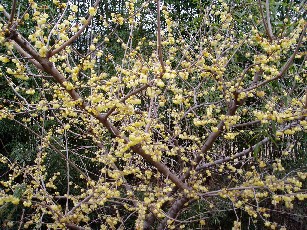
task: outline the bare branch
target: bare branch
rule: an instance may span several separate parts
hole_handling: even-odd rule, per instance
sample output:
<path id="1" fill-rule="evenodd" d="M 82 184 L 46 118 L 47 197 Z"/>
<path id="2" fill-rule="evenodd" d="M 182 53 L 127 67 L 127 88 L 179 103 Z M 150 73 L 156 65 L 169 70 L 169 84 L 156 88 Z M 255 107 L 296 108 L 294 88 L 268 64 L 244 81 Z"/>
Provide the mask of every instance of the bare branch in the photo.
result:
<path id="1" fill-rule="evenodd" d="M 162 68 L 162 70 L 161 77 L 164 74 L 165 70 L 165 65 L 163 59 L 162 45 L 161 32 L 161 23 L 160 6 L 160 0 L 157 0 L 157 48 L 159 60 Z"/>
<path id="2" fill-rule="evenodd" d="M 85 230 L 85 228 L 75 225 L 75 224 L 68 223 L 64 225 L 69 229 L 74 230 Z"/>
<path id="3" fill-rule="evenodd" d="M 68 5 L 67 5 L 62 14 L 51 30 L 49 33 L 47 41 L 47 47 L 49 46 L 50 40 L 53 32 L 60 22 L 64 16 L 68 7 Z"/>
<path id="4" fill-rule="evenodd" d="M 270 30 L 264 16 L 262 5 L 261 0 L 258 0 L 258 4 L 259 8 L 263 23 L 264 26 L 267 34 L 271 42 L 273 39 L 273 37 L 271 35 Z M 270 15 L 268 11 L 268 7 L 267 9 L 267 13 Z"/>
<path id="5" fill-rule="evenodd" d="M 22 215 L 21 216 L 19 225 L 18 230 L 21 230 L 22 229 L 22 225 L 24 220 L 24 217 L 25 209 L 22 209 Z"/>
<path id="6" fill-rule="evenodd" d="M 271 41 L 272 39 L 273 41 L 274 37 L 271 24 L 271 19 L 269 5 L 270 4 L 269 0 L 266 0 L 266 10 L 267 24 L 268 34 L 270 38 Z"/>
<path id="7" fill-rule="evenodd" d="M 257 120 L 258 121 L 253 121 L 239 124 L 233 125 L 232 128 L 241 128 L 250 126 L 261 123 L 261 121 Z"/>
<path id="8" fill-rule="evenodd" d="M 16 7 L 17 0 L 13 0 L 11 12 L 9 19 L 8 28 L 12 25 L 13 21 L 15 15 Z"/>
<path id="9" fill-rule="evenodd" d="M 243 156 L 253 151 L 258 147 L 256 146 L 262 145 L 266 143 L 271 139 L 267 137 L 268 138 L 265 138 L 261 141 L 251 147 L 250 148 L 243 151 L 234 155 L 235 156 L 228 157 L 214 161 L 215 162 L 205 164 L 201 166 L 196 169 L 198 171 L 203 170 L 215 165 L 224 163 Z"/>
<path id="10" fill-rule="evenodd" d="M 187 202 L 189 202 L 190 199 L 184 197 L 180 199 L 177 199 L 167 213 L 167 218 L 164 218 L 164 219 L 160 224 L 158 228 L 158 230 L 162 230 L 165 229 L 165 226 L 167 222 L 168 218 L 170 218 L 175 219 L 178 214 L 182 209 Z"/>

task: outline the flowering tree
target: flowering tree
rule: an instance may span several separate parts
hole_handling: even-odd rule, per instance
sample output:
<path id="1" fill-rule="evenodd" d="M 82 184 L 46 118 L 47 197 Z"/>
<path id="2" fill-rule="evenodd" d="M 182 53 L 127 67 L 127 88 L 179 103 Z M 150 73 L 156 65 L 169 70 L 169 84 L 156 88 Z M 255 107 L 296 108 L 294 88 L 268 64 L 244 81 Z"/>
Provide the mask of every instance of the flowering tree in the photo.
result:
<path id="1" fill-rule="evenodd" d="M 10 93 L 1 95 L 0 119 L 5 122 L 12 121 L 31 137 L 31 153 L 29 159 L 19 160 L 3 149 L 0 160 L 2 171 L 0 197 L 1 210 L 10 209 L 10 214 L 1 212 L 5 227 L 23 228 L 46 227 L 53 229 L 171 229 L 188 228 L 199 229 L 216 227 L 225 212 L 234 229 L 246 228 L 251 225 L 285 229 L 292 225 L 275 213 L 294 213 L 299 218 L 306 218 L 300 211 L 300 202 L 306 198 L 306 169 L 304 165 L 307 123 L 306 69 L 306 21 L 303 17 L 305 8 L 297 3 L 285 3 L 279 8 L 268 1 L 245 1 L 247 11 L 242 12 L 242 5 L 234 1 L 215 1 L 201 4 L 190 12 L 196 12 L 192 28 L 190 22 L 172 20 L 173 5 L 158 2 L 128 0 L 118 13 L 114 7 L 108 18 L 100 0 L 91 5 L 86 1 L 73 2 L 56 0 L 52 3 L 30 0 L 19 3 L 15 0 L 8 4 L 0 5 L 1 81 Z M 135 35 L 141 29 L 150 31 L 149 27 L 155 28 L 153 34 Z M 129 34 L 120 35 L 124 27 Z M 86 37 L 87 43 L 79 42 Z"/>

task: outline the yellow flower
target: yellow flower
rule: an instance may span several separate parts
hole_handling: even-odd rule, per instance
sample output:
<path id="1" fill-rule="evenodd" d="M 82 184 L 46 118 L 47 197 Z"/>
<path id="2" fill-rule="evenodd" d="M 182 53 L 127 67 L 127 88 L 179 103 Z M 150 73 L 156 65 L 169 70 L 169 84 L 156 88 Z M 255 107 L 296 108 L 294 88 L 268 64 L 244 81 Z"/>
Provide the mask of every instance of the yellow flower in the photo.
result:
<path id="1" fill-rule="evenodd" d="M 0 62 L 6 63 L 9 62 L 9 58 L 8 58 L 4 56 L 0 56 Z"/>
<path id="2" fill-rule="evenodd" d="M 48 48 L 46 46 L 42 46 L 39 51 L 39 52 L 42 57 L 46 57 L 47 51 L 48 53 Z"/>
<path id="3" fill-rule="evenodd" d="M 70 7 L 73 12 L 77 12 L 78 10 L 78 6 L 74 5 L 70 5 L 72 6 Z"/>
<path id="4" fill-rule="evenodd" d="M 211 127 L 212 132 L 218 132 L 218 127 Z"/>
<path id="5" fill-rule="evenodd" d="M 24 19 L 27 20 L 29 19 L 29 13 L 27 13 L 24 15 Z"/>
<path id="6" fill-rule="evenodd" d="M 158 85 L 156 86 L 163 87 L 165 86 L 164 82 L 160 79 L 158 79 L 156 84 Z"/>
<path id="7" fill-rule="evenodd" d="M 9 74 L 14 74 L 14 73 L 11 68 L 7 68 L 6 72 Z"/>
<path id="8" fill-rule="evenodd" d="M 28 89 L 27 91 L 26 89 L 26 94 L 32 95 L 36 92 L 35 91 L 34 89 Z"/>
<path id="9" fill-rule="evenodd" d="M 230 132 L 224 135 L 225 140 L 226 139 L 231 140 L 235 139 L 235 137 L 239 134 L 237 133 L 232 133 Z"/>
<path id="10" fill-rule="evenodd" d="M 19 199 L 15 197 L 14 196 L 11 200 L 11 203 L 15 205 L 19 204 Z"/>
<path id="11" fill-rule="evenodd" d="M 260 160 L 259 167 L 262 168 L 266 166 L 265 162 L 261 161 Z"/>
<path id="12" fill-rule="evenodd" d="M 86 18 L 82 17 L 81 19 L 80 17 L 80 21 L 83 25 L 84 24 L 87 22 Z"/>
<path id="13" fill-rule="evenodd" d="M 200 220 L 200 225 L 205 225 L 205 221 L 204 220 Z"/>
<path id="14" fill-rule="evenodd" d="M 91 16 L 95 16 L 96 14 L 96 9 L 94 7 L 90 7 L 89 9 L 89 13 Z"/>
<path id="15" fill-rule="evenodd" d="M 91 46 L 90 44 L 90 50 L 93 51 L 94 51 L 96 47 L 94 47 L 96 46 L 92 44 Z"/>
<path id="16" fill-rule="evenodd" d="M 257 91 L 257 93 L 256 93 L 258 97 L 262 97 L 266 94 L 265 93 L 264 91 Z"/>
<path id="17" fill-rule="evenodd" d="M 118 19 L 118 23 L 121 25 L 123 25 L 124 19 L 123 17 L 119 17 Z"/>
<path id="18" fill-rule="evenodd" d="M 66 82 L 63 82 L 64 87 L 65 85 L 66 90 L 70 90 L 74 89 L 74 87 L 71 82 L 70 82 L 64 81 Z"/>
<path id="19" fill-rule="evenodd" d="M 78 28 L 75 26 L 71 28 L 71 31 L 75 33 L 76 32 L 78 31 Z"/>
<path id="20" fill-rule="evenodd" d="M 276 134 L 276 136 L 282 136 L 283 134 L 281 131 L 277 131 Z"/>

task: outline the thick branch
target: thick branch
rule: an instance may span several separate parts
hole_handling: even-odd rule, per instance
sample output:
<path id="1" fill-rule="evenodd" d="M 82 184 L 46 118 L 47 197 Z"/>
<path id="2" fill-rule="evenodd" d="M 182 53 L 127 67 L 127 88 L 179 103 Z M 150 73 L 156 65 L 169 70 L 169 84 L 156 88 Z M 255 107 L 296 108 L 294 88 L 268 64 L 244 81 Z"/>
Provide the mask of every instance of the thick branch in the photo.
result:
<path id="1" fill-rule="evenodd" d="M 189 201 L 189 198 L 183 197 L 183 198 L 176 200 L 174 204 L 172 206 L 167 213 L 167 218 L 164 218 L 164 219 L 160 224 L 158 228 L 158 230 L 162 230 L 165 229 L 165 225 L 167 224 L 167 220 L 170 218 L 175 219 L 178 214 L 183 208 L 185 204 Z"/>
<path id="2" fill-rule="evenodd" d="M 41 57 L 30 45 L 28 41 L 23 38 L 15 31 L 11 31 L 9 37 L 17 43 L 24 51 L 29 53 L 33 57 L 34 57 L 36 61 L 40 63 L 44 70 L 46 72 L 52 76 L 65 90 L 66 88 L 63 83 L 66 81 L 65 77 L 55 68 L 53 63 L 52 63 L 46 58 Z M 183 189 L 189 189 L 189 187 L 185 184 L 162 163 L 153 160 L 151 156 L 145 153 L 145 152 L 140 145 L 130 147 L 133 151 L 141 156 L 149 163 L 155 167 L 161 173 L 167 178 L 169 178 L 178 188 Z M 74 101 L 83 101 L 79 106 L 85 111 L 96 118 L 104 127 L 116 137 L 124 139 L 127 144 L 129 140 L 123 135 L 120 132 L 105 116 L 101 114 L 97 115 L 91 113 L 86 110 L 86 105 L 81 97 L 77 91 L 73 90 L 66 90 Z"/>
<path id="3" fill-rule="evenodd" d="M 28 60 L 39 69 L 42 70 L 43 70 L 43 68 L 40 63 L 39 63 L 35 60 L 26 52 L 14 41 L 13 40 L 13 45 L 14 47 L 18 52 L 19 53 L 25 58 Z"/>
<path id="4" fill-rule="evenodd" d="M 68 229 L 75 230 L 85 230 L 85 228 L 78 226 L 74 224 L 66 223 L 68 224 L 65 224 Z"/>

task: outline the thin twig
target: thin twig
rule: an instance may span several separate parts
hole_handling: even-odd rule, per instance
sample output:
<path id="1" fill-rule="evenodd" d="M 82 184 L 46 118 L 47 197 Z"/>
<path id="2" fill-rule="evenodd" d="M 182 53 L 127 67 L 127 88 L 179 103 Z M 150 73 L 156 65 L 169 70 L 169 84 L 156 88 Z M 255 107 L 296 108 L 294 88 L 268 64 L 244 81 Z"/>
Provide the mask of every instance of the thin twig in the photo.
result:
<path id="1" fill-rule="evenodd" d="M 8 28 L 12 25 L 13 21 L 15 15 L 16 7 L 17 0 L 14 0 L 12 4 L 12 7 L 10 16 L 8 26 Z"/>
<path id="2" fill-rule="evenodd" d="M 59 47 L 52 51 L 50 50 L 47 55 L 47 57 L 51 57 L 60 52 L 66 47 L 74 42 L 82 33 L 90 24 L 94 16 L 90 15 L 86 21 L 80 29 L 80 30 L 75 33 L 70 39 L 65 42 Z M 99 4 L 100 0 L 97 0 L 93 5 L 93 7 L 97 8 L 98 4 Z"/>
<path id="3" fill-rule="evenodd" d="M 247 149 L 240 152 L 232 156 L 217 160 L 213 162 L 204 164 L 195 169 L 197 170 L 195 171 L 201 171 L 208 168 L 218 164 L 221 164 L 241 157 L 244 156 L 253 151 L 259 146 L 264 144 L 270 141 L 271 139 L 268 137 L 265 138 L 256 144 Z M 297 121 L 302 119 L 306 119 L 303 117 L 299 117 L 296 121 L 288 125 L 279 131 L 283 131 L 297 125 Z"/>
<path id="4" fill-rule="evenodd" d="M 267 22 L 268 34 L 270 38 L 271 42 L 274 38 L 274 37 L 271 24 L 270 17 L 270 13 L 269 4 L 270 4 L 269 0 L 266 0 L 266 12 Z"/>
<path id="5" fill-rule="evenodd" d="M 66 159 L 66 158 L 56 147 L 51 144 L 47 145 L 53 150 L 57 152 L 62 158 L 67 160 L 81 175 L 83 175 L 84 178 L 88 178 L 86 174 L 78 168 L 76 164 L 68 159 Z M 17 120 L 13 120 L 17 123 L 25 128 L 36 136 L 39 137 L 41 137 L 41 135 L 40 135 L 27 126 L 21 122 Z"/>
<path id="6" fill-rule="evenodd" d="M 298 41 L 296 49 L 281 69 L 277 76 L 259 83 L 260 84 L 254 84 L 250 87 L 240 91 L 238 92 L 247 92 L 260 87 L 272 81 L 276 80 L 280 78 L 284 75 L 291 65 L 302 43 L 303 39 L 305 36 L 307 26 L 307 22 L 304 26 L 303 31 L 302 31 Z"/>
<path id="7" fill-rule="evenodd" d="M 157 0 L 157 48 L 159 60 L 162 68 L 162 70 L 161 77 L 164 74 L 165 70 L 165 65 L 163 59 L 162 45 L 161 32 L 161 23 L 160 6 L 160 0 Z"/>
<path id="8" fill-rule="evenodd" d="M 62 14 L 51 30 L 49 33 L 47 41 L 47 47 L 49 46 L 50 40 L 53 32 L 64 16 L 66 12 L 66 11 L 68 8 L 68 3 L 65 9 L 64 9 Z"/>
<path id="9" fill-rule="evenodd" d="M 68 198 L 70 194 L 70 171 L 69 158 L 68 143 L 66 129 L 64 134 L 65 140 L 65 144 L 66 156 L 66 160 L 67 176 L 67 190 L 66 194 Z M 68 210 L 68 205 L 69 203 L 67 198 L 66 202 L 65 215 L 67 214 Z"/>
<path id="10" fill-rule="evenodd" d="M 239 124 L 233 125 L 232 128 L 241 128 L 254 125 L 257 124 L 258 124 L 262 121 L 257 120 L 255 121 L 253 121 Z"/>
<path id="11" fill-rule="evenodd" d="M 21 230 L 22 228 L 23 221 L 24 217 L 25 209 L 22 209 L 22 215 L 21 216 L 19 225 L 18 230 Z"/>
<path id="12" fill-rule="evenodd" d="M 142 86 L 131 92 L 125 96 L 122 99 L 121 98 L 119 102 L 122 103 L 124 102 L 129 98 L 134 95 L 135 95 L 140 92 L 146 89 L 150 86 L 151 86 L 153 81 L 150 82 Z M 105 120 L 106 119 L 115 111 L 116 107 L 117 106 L 113 106 L 104 116 Z"/>
<path id="13" fill-rule="evenodd" d="M 272 40 L 270 36 L 270 35 L 267 23 L 266 23 L 263 11 L 261 0 L 258 0 L 258 4 L 259 6 L 260 12 L 264 27 L 265 27 L 266 32 L 269 37 L 270 40 Z"/>

